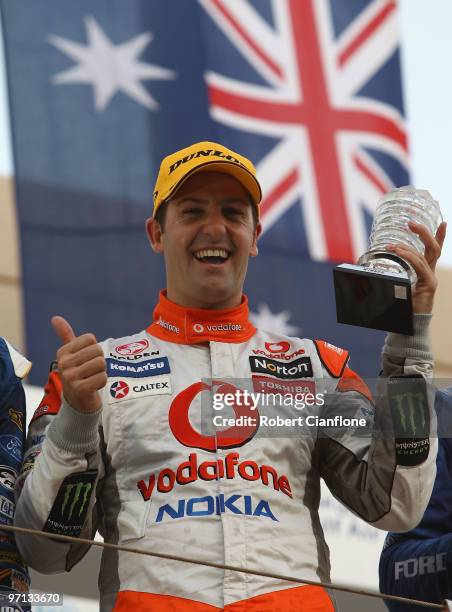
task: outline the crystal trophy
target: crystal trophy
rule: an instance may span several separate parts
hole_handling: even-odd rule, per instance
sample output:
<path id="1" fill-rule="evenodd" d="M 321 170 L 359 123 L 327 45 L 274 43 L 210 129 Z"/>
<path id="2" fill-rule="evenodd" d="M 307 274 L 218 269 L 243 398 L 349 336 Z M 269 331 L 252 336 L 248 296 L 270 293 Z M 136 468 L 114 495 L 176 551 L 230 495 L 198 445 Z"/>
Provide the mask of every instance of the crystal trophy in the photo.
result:
<path id="1" fill-rule="evenodd" d="M 394 190 L 386 194 L 378 201 L 369 242 L 369 248 L 360 258 L 357 265 L 343 264 L 336 266 L 334 270 L 334 278 L 337 318 L 338 322 L 359 326 L 413 335 L 413 314 L 411 298 L 411 289 L 417 280 L 416 272 L 409 263 L 395 253 L 386 249 L 387 244 L 401 244 L 413 247 L 420 253 L 424 254 L 424 246 L 420 238 L 409 229 L 408 221 L 424 224 L 434 236 L 442 220 L 439 205 L 426 190 L 417 190 L 411 186 L 405 186 Z"/>

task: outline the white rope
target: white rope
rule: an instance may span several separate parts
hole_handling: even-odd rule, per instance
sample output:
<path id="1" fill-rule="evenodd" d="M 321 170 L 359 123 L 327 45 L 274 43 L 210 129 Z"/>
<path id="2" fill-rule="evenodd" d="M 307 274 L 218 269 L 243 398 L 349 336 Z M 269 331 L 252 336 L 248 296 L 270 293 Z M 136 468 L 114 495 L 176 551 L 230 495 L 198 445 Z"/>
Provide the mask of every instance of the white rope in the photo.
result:
<path id="1" fill-rule="evenodd" d="M 78 544 L 84 544 L 90 546 L 96 546 L 108 549 L 150 556 L 165 559 L 194 564 L 230 571 L 271 578 L 301 584 L 305 584 L 364 596 L 390 600 L 411 605 L 416 605 L 427 608 L 442 610 L 443 612 L 449 609 L 442 604 L 436 604 L 424 601 L 394 595 L 384 594 L 374 591 L 349 587 L 343 585 L 331 583 L 319 582 L 301 578 L 270 573 L 258 570 L 246 569 L 234 566 L 206 561 L 202 561 L 169 554 L 161 553 L 124 546 L 111 543 L 46 532 L 29 528 L 1 525 L 0 530 L 16 532 Z"/>

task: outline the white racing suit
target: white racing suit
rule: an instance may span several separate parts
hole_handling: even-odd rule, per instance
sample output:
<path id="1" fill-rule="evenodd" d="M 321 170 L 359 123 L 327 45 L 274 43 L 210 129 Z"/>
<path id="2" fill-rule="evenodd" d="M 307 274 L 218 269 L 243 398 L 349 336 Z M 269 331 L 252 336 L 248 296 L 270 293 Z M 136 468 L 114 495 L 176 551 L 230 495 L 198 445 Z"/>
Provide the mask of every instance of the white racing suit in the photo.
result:
<path id="1" fill-rule="evenodd" d="M 103 408 L 97 414 L 80 414 L 60 399 L 61 387 L 57 372 L 53 372 L 29 430 L 29 444 L 19 484 L 21 491 L 16 510 L 16 525 L 89 538 L 98 530 L 107 541 L 147 550 L 318 581 L 329 580 L 329 555 L 318 516 L 321 476 L 337 499 L 364 520 L 384 530 L 407 530 L 418 524 L 429 499 L 435 475 L 436 439 L 428 440 L 429 411 L 422 441 L 413 429 L 411 441 L 396 444 L 390 423 L 395 404 L 379 397 L 375 411 L 366 386 L 348 366 L 348 353 L 324 342 L 286 337 L 254 329 L 248 321 L 246 298 L 238 308 L 223 311 L 191 310 L 174 305 L 162 294 L 154 315 L 154 322 L 147 330 L 128 337 L 103 342 L 109 380 L 102 392 Z M 321 588 L 130 553 L 104 550 L 100 574 L 101 609 L 169 611 L 321 611 L 334 609 L 329 595 Z M 317 392 L 328 386 L 337 392 L 330 394 L 328 414 L 381 420 L 386 434 L 357 436 L 349 428 L 338 441 L 327 427 L 325 435 L 298 422 L 290 432 L 273 438 L 257 417 L 263 410 L 234 405 L 232 415 L 254 417 L 241 428 L 222 422 L 212 434 L 204 426 L 227 411 L 212 408 L 214 390 L 235 390 L 245 378 L 256 392 L 280 391 L 286 397 L 297 390 Z M 426 335 L 429 316 L 417 316 L 415 337 L 388 336 L 383 353 L 384 375 L 429 376 L 432 366 Z M 88 547 L 17 534 L 18 546 L 28 565 L 46 574 L 67 571 L 82 558 Z M 400 401 L 396 408 L 403 426 L 414 415 L 403 416 Z"/>

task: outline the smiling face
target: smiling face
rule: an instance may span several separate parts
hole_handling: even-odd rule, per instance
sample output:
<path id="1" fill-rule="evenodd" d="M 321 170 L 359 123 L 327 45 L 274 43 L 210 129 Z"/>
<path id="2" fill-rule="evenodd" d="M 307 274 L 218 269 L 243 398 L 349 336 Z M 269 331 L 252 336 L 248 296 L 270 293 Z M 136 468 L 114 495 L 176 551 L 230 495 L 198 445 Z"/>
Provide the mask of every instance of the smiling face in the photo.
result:
<path id="1" fill-rule="evenodd" d="M 257 255 L 257 239 L 261 230 L 260 223 L 255 226 L 249 195 L 239 181 L 229 175 L 216 172 L 199 172 L 188 178 L 175 195 L 168 201 L 163 231 L 156 219 L 149 219 L 146 225 L 153 250 L 164 253 L 167 281 L 167 298 L 180 305 L 195 308 L 223 309 L 237 306 L 240 302 L 249 256 Z"/>

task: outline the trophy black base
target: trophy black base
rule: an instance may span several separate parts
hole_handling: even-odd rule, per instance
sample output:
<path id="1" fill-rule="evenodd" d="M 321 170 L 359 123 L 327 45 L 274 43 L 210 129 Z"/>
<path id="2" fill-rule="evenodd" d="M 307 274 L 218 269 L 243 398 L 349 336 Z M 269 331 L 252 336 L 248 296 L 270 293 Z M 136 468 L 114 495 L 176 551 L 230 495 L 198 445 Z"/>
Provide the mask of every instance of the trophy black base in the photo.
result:
<path id="1" fill-rule="evenodd" d="M 337 320 L 340 323 L 393 332 L 409 335 L 413 335 L 413 316 L 411 294 L 411 284 L 409 278 L 396 274 L 376 272 L 357 265 L 342 264 L 335 267 L 333 271 L 336 303 Z"/>

